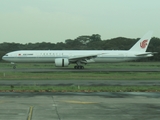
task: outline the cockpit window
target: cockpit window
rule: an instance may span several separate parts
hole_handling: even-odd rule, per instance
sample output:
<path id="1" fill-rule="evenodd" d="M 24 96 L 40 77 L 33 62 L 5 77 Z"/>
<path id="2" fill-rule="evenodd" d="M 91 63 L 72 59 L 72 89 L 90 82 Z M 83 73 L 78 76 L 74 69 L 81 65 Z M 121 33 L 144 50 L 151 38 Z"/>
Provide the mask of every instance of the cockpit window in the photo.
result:
<path id="1" fill-rule="evenodd" d="M 4 55 L 7 56 L 8 56 L 8 54 Z"/>

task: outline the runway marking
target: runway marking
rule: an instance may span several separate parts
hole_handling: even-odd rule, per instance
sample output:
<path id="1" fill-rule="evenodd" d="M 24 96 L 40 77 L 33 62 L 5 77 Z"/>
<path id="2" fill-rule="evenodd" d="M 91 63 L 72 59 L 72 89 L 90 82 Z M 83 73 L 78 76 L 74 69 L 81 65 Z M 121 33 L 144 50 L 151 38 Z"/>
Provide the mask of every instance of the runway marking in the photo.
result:
<path id="1" fill-rule="evenodd" d="M 5 103 L 8 101 L 4 101 L 0 100 L 0 104 Z"/>
<path id="2" fill-rule="evenodd" d="M 99 102 L 89 102 L 77 101 L 61 101 L 64 102 L 68 103 L 81 104 L 97 104 Z"/>
<path id="3" fill-rule="evenodd" d="M 30 106 L 29 110 L 28 119 L 26 120 L 31 120 L 33 111 L 33 106 Z"/>

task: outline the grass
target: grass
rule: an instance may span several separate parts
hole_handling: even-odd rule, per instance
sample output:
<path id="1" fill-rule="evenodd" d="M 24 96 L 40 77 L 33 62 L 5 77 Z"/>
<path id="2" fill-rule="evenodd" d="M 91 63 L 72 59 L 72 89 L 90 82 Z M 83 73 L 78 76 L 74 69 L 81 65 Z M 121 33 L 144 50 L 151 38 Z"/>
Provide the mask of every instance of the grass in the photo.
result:
<path id="1" fill-rule="evenodd" d="M 90 72 L 88 73 L 84 72 L 80 73 L 74 72 L 55 72 L 43 73 L 39 73 L 17 72 L 9 72 L 3 73 L 5 72 L 0 72 L 0 80 L 160 80 L 160 72 L 97 72 Z"/>
<path id="2" fill-rule="evenodd" d="M 0 86 L 0 92 L 160 92 L 160 87 L 158 86 Z"/>

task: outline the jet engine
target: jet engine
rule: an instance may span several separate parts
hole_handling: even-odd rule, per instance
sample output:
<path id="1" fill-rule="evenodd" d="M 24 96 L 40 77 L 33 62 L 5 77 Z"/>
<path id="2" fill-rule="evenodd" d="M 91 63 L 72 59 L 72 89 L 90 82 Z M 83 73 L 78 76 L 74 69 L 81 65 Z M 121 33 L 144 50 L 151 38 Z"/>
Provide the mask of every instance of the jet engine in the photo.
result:
<path id="1" fill-rule="evenodd" d="M 67 67 L 69 64 L 69 60 L 66 58 L 56 58 L 55 61 L 55 66 L 58 67 Z"/>

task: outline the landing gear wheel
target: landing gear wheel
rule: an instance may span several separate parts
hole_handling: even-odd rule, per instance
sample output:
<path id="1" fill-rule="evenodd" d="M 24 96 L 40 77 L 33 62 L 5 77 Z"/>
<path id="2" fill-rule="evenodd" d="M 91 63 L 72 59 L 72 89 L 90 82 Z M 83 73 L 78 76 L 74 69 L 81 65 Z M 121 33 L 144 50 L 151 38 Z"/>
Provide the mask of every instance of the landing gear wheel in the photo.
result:
<path id="1" fill-rule="evenodd" d="M 84 66 L 80 66 L 79 65 L 80 69 L 84 69 Z"/>
<path id="2" fill-rule="evenodd" d="M 74 66 L 74 69 L 84 69 L 84 66 Z"/>

